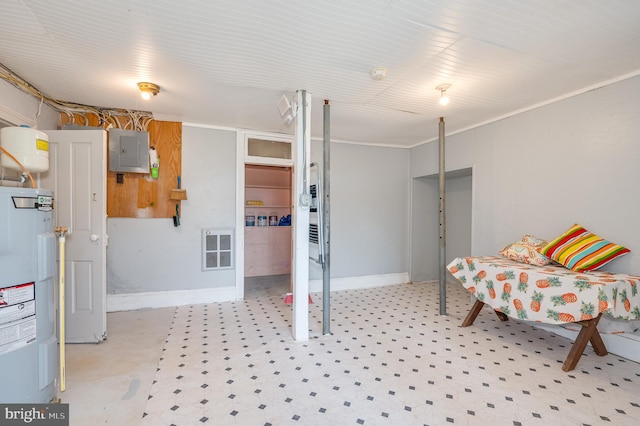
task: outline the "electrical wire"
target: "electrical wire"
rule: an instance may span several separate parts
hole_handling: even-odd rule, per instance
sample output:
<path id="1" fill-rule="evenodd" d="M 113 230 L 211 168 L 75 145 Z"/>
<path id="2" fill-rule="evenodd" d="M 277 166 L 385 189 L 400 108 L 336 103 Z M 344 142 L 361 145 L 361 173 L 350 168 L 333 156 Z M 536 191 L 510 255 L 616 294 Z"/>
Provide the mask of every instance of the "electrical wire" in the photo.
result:
<path id="1" fill-rule="evenodd" d="M 38 111 L 36 115 L 36 120 L 41 114 L 42 106 L 44 102 L 44 98 L 42 97 L 41 97 L 38 109 Z"/>
<path id="2" fill-rule="evenodd" d="M 75 123 L 76 118 L 82 118 L 85 126 L 89 124 L 89 119 L 86 113 L 92 113 L 99 119 L 99 126 L 122 128 L 128 128 L 131 126 L 133 130 L 147 130 L 148 125 L 153 119 L 153 113 L 146 111 L 141 111 L 102 107 L 82 104 L 61 100 L 51 98 L 45 95 L 35 87 L 14 73 L 4 65 L 0 64 L 0 78 L 8 82 L 22 91 L 27 93 L 39 100 L 40 104 L 36 118 L 40 115 L 42 104 L 46 104 L 55 110 L 61 113 L 66 114 L 70 123 Z M 123 117 L 126 120 L 122 126 L 119 117 Z"/>

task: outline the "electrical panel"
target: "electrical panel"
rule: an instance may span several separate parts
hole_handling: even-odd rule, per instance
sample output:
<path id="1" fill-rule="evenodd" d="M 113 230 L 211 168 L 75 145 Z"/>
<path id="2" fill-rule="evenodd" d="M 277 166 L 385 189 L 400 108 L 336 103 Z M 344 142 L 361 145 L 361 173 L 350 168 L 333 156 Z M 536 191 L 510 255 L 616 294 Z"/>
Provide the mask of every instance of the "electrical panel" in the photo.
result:
<path id="1" fill-rule="evenodd" d="M 121 172 L 149 173 L 149 133 L 145 131 L 140 131 L 117 129 L 109 129 L 109 171 Z"/>

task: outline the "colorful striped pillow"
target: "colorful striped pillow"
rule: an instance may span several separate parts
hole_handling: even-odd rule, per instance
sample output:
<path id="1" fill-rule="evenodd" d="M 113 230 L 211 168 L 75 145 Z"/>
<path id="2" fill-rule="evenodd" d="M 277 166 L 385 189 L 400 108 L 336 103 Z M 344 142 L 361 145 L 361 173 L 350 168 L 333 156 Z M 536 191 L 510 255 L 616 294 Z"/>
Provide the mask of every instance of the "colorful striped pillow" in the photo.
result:
<path id="1" fill-rule="evenodd" d="M 578 224 L 574 224 L 570 229 L 540 249 L 540 253 L 572 270 L 580 272 L 590 270 L 595 270 L 618 257 L 630 252 L 627 248 L 612 243 L 590 232 Z"/>

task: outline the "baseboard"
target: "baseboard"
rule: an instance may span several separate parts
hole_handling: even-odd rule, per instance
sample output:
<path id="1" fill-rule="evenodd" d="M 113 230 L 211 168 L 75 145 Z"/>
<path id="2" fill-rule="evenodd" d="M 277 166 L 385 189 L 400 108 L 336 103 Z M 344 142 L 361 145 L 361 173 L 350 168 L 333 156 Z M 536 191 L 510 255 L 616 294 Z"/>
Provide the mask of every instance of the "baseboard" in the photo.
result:
<path id="1" fill-rule="evenodd" d="M 236 287 L 221 287 L 223 288 L 199 289 L 119 294 L 107 294 L 107 312 L 126 311 L 149 308 L 156 308 L 204 303 L 210 303 L 232 301 L 236 300 Z M 390 274 L 336 278 L 331 278 L 331 291 L 362 289 L 409 282 L 408 273 L 394 273 Z M 309 293 L 322 292 L 322 280 L 309 280 Z"/>
<path id="2" fill-rule="evenodd" d="M 609 353 L 617 355 L 635 362 L 640 362 L 640 336 L 630 333 L 611 334 L 607 333 L 599 333 Z M 541 328 L 567 338 L 574 342 L 578 334 L 578 329 L 555 326 L 534 324 L 536 327 Z"/>
<path id="3" fill-rule="evenodd" d="M 404 273 L 395 273 L 379 275 L 359 276 L 352 277 L 334 278 L 330 279 L 330 285 L 331 291 L 362 289 L 371 288 L 395 284 L 408 283 L 409 281 L 409 276 L 408 271 Z M 309 292 L 311 293 L 323 291 L 323 281 L 320 279 L 309 280 Z"/>
<path id="4" fill-rule="evenodd" d="M 196 289 L 152 292 L 115 294 L 107 294 L 107 312 L 128 311 L 147 308 L 156 308 L 196 304 L 221 302 L 232 301 L 236 300 L 236 291 L 235 287 L 222 287 L 220 288 Z"/>

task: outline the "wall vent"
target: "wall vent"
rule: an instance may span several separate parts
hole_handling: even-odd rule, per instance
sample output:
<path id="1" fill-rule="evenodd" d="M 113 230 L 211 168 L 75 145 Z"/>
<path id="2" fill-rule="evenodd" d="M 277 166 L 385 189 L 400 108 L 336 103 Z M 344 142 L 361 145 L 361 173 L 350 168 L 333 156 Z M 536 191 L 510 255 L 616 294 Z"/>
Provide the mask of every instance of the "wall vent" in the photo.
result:
<path id="1" fill-rule="evenodd" d="M 202 230 L 202 270 L 205 271 L 211 270 L 230 269 L 234 267 L 234 234 L 233 229 L 207 228 Z"/>
<path id="2" fill-rule="evenodd" d="M 318 231 L 318 224 L 309 223 L 309 239 L 310 243 L 317 244 L 319 244 Z"/>

